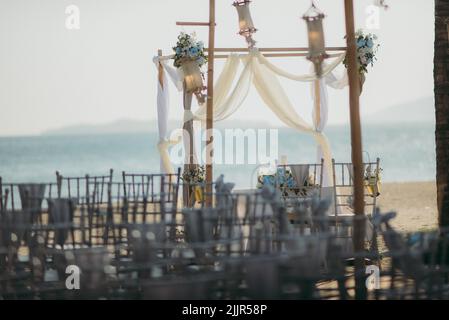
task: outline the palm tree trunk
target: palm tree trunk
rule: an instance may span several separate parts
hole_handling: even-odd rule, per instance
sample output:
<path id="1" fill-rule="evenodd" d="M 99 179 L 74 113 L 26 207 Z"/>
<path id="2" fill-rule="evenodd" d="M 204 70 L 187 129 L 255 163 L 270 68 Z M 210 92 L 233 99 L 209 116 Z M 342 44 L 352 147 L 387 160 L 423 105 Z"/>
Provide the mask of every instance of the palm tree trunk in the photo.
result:
<path id="1" fill-rule="evenodd" d="M 435 46 L 434 69 L 436 128 L 437 181 L 439 220 L 440 226 L 449 226 L 449 54 L 447 20 L 449 17 L 449 0 L 435 0 Z"/>

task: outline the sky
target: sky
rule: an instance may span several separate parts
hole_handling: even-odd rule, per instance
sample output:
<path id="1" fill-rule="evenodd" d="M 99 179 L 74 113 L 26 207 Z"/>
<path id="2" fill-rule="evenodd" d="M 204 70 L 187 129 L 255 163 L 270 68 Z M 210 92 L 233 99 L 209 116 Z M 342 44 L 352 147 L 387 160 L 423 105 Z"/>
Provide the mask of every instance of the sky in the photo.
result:
<path id="1" fill-rule="evenodd" d="M 151 60 L 160 48 L 169 55 L 180 31 L 197 32 L 198 38 L 207 42 L 207 29 L 203 27 L 177 27 L 175 21 L 206 21 L 208 17 L 208 0 L 94 0 L 0 0 L 0 136 L 33 135 L 52 129 L 81 124 L 100 124 L 122 119 L 149 120 L 156 118 L 157 69 Z M 367 12 L 374 0 L 355 0 L 356 26 L 377 34 L 381 45 L 376 64 L 369 72 L 361 100 L 361 111 L 364 118 L 382 109 L 433 95 L 434 0 L 386 0 L 391 9 L 379 11 L 378 27 L 368 30 L 376 16 Z M 259 31 L 255 36 L 259 47 L 307 47 L 306 25 L 301 18 L 310 5 L 310 0 L 254 0 L 251 5 L 253 20 Z M 245 47 L 245 40 L 237 34 L 237 15 L 231 0 L 217 0 L 217 22 L 216 47 Z M 327 46 L 345 46 L 344 0 L 315 0 L 316 5 L 327 15 L 324 24 Z M 261 121 L 271 125 L 281 125 L 253 90 L 241 110 L 234 115 L 233 119 Z M 310 123 L 312 105 L 309 86 L 303 83 L 281 80 L 297 110 Z M 349 119 L 347 90 L 329 90 L 330 107 L 329 120 L 331 124 L 347 123 Z M 308 73 L 311 64 L 302 58 L 273 59 L 279 66 L 295 73 Z M 66 7 L 76 5 L 80 11 L 80 30 L 66 29 Z M 180 95 L 172 88 L 170 119 L 182 119 L 182 104 Z M 224 61 L 219 61 L 216 66 L 218 75 Z"/>

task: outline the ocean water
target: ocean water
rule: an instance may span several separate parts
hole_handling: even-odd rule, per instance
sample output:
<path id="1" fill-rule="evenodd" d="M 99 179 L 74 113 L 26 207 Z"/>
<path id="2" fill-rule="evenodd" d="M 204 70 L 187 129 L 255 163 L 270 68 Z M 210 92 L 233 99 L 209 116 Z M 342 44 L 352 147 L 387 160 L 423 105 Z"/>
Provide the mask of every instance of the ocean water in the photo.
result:
<path id="1" fill-rule="evenodd" d="M 115 170 L 115 177 L 118 181 L 122 170 L 137 173 L 156 173 L 159 169 L 159 156 L 156 148 L 157 138 L 156 132 L 144 133 L 96 135 L 15 137 L 0 138 L 0 175 L 5 182 L 54 182 L 56 169 L 66 176 L 91 174 L 92 175 L 106 174 L 111 167 Z M 368 154 L 373 162 L 379 156 L 383 170 L 383 180 L 387 182 L 430 181 L 435 179 L 435 149 L 434 126 L 429 124 L 412 124 L 408 125 L 368 125 L 363 127 L 365 160 L 368 160 Z M 310 136 L 288 129 L 279 129 L 279 155 L 286 155 L 290 163 L 315 163 L 316 153 L 315 141 Z M 215 175 L 224 174 L 227 181 L 235 182 L 238 188 L 254 187 L 257 165 L 215 165 Z M 348 126 L 330 126 L 326 132 L 332 147 L 333 157 L 340 162 L 351 162 L 350 132 Z"/>

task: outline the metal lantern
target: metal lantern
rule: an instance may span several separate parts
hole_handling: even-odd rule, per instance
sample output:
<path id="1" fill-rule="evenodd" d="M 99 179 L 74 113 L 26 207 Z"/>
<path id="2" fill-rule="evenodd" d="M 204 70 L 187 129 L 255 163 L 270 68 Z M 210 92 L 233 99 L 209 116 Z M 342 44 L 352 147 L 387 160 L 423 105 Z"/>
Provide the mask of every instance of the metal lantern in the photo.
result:
<path id="1" fill-rule="evenodd" d="M 374 3 L 375 6 L 381 7 L 385 9 L 386 10 L 390 9 L 389 8 L 389 6 L 384 2 L 387 0 L 375 0 Z"/>
<path id="2" fill-rule="evenodd" d="M 241 0 L 233 2 L 233 6 L 237 9 L 239 21 L 239 34 L 245 38 L 250 48 L 254 47 L 256 43 L 252 38 L 253 33 L 258 32 L 254 25 L 251 15 L 249 6 L 251 2 L 250 0 Z"/>
<path id="3" fill-rule="evenodd" d="M 181 66 L 182 72 L 184 77 L 185 89 L 187 93 L 196 93 L 201 91 L 203 87 L 203 80 L 201 71 L 199 66 L 196 60 L 190 59 L 186 59 L 181 62 Z"/>
<path id="4" fill-rule="evenodd" d="M 309 52 L 307 59 L 314 63 L 316 75 L 320 77 L 322 74 L 322 64 L 324 60 L 329 57 L 325 50 L 325 42 L 323 28 L 323 20 L 325 16 L 321 11 L 317 9 L 313 2 L 311 8 L 304 14 L 303 19 L 306 21 L 308 30 Z"/>

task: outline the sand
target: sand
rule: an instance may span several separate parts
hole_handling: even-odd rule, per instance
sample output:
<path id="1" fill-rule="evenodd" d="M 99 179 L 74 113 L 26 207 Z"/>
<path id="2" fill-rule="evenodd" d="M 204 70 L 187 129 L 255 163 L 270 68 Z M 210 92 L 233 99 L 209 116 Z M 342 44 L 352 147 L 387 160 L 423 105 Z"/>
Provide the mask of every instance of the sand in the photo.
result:
<path id="1" fill-rule="evenodd" d="M 398 214 L 393 224 L 395 228 L 401 231 L 408 232 L 425 231 L 435 229 L 438 225 L 438 216 L 436 194 L 436 182 L 411 182 L 409 183 L 384 183 L 382 187 L 382 192 L 378 203 L 382 212 L 387 212 L 394 211 Z"/>

